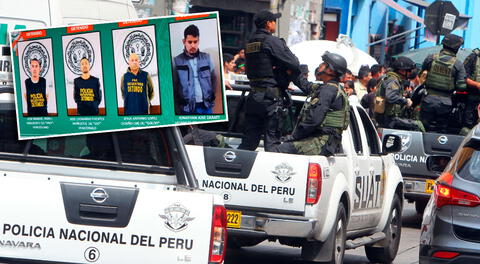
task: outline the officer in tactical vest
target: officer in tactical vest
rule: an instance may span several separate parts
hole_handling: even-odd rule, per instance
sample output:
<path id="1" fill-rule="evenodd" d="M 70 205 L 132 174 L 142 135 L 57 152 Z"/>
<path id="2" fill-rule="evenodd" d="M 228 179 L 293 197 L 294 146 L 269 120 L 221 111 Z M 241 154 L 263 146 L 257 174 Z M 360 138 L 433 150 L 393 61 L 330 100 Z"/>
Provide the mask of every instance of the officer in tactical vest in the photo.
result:
<path id="1" fill-rule="evenodd" d="M 256 14 L 255 22 L 257 29 L 247 44 L 245 49 L 246 59 L 246 72 L 250 82 L 251 91 L 248 96 L 246 103 L 246 120 L 245 135 L 238 149 L 255 150 L 258 146 L 261 135 L 264 134 L 265 151 L 270 151 L 273 144 L 278 142 L 281 136 L 280 127 L 284 110 L 283 108 L 284 96 L 288 87 L 288 81 L 285 80 L 284 76 L 294 76 L 300 74 L 298 58 L 289 50 L 284 41 L 279 38 L 272 35 L 276 29 L 276 21 L 281 15 L 264 10 Z"/>
<path id="2" fill-rule="evenodd" d="M 436 120 L 436 130 L 444 133 L 449 125 L 449 118 L 453 108 L 452 101 L 452 95 L 454 91 L 461 92 L 465 92 L 466 88 L 465 77 L 466 79 L 465 69 L 462 63 L 456 57 L 457 52 L 463 43 L 463 38 L 452 34 L 447 34 L 442 41 L 443 49 L 437 54 L 430 55 L 423 61 L 422 70 L 427 70 L 427 75 L 425 85 L 427 94 L 423 99 L 421 103 L 421 110 L 420 114 L 422 122 L 428 132 L 431 128 L 432 122 Z"/>
<path id="3" fill-rule="evenodd" d="M 465 117 L 463 125 L 470 129 L 477 124 L 478 119 L 477 112 L 477 106 L 479 105 L 480 101 L 480 49 L 476 47 L 472 52 L 464 61 L 464 65 L 467 77 L 466 79 L 468 98 L 466 102 Z"/>
<path id="4" fill-rule="evenodd" d="M 348 97 L 339 82 L 341 77 L 345 72 L 347 68 L 347 62 L 342 56 L 326 51 L 322 57 L 323 62 L 320 66 L 319 75 L 324 84 L 312 83 L 303 86 L 300 82 L 307 82 L 304 78 L 300 77 L 299 83 L 295 82 L 297 86 L 302 88 L 309 96 L 301 111 L 298 122 L 292 134 L 283 139 L 284 143 L 280 144 L 274 148 L 276 152 L 311 155 L 322 155 L 329 156 L 334 155 L 340 147 L 341 141 L 342 131 L 348 127 L 349 117 L 349 108 Z"/>
<path id="5" fill-rule="evenodd" d="M 380 127 L 399 129 L 409 130 L 424 131 L 423 125 L 419 121 L 411 120 L 403 117 L 404 107 L 410 108 L 412 105 L 412 101 L 410 98 L 406 98 L 404 94 L 404 82 L 407 81 L 411 73 L 415 68 L 415 63 L 410 59 L 401 55 L 393 62 L 391 66 L 393 70 L 386 74 L 385 78 L 381 79 L 377 87 L 376 96 L 379 97 L 384 98 L 385 106 L 384 113 L 376 113 L 375 118 Z"/>

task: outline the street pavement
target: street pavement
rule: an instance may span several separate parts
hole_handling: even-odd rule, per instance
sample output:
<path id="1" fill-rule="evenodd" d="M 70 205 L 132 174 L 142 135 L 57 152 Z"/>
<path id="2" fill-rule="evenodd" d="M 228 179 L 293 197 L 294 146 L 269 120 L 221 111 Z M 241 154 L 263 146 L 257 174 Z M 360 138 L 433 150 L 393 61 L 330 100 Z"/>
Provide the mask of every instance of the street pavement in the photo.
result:
<path id="1" fill-rule="evenodd" d="M 228 249 L 225 264 L 263 264 L 267 263 L 286 264 L 304 264 L 308 263 L 300 260 L 300 248 L 295 248 L 281 245 L 278 243 L 268 242 L 264 242 L 256 246 L 239 249 Z M 402 235 L 399 250 L 396 258 L 393 264 L 414 264 L 418 262 L 419 239 L 422 216 L 416 213 L 415 209 L 413 204 L 405 203 L 402 220 L 403 225 L 402 230 Z M 356 249 L 346 251 L 345 255 L 344 264 L 363 264 L 370 263 L 365 255 L 364 248 L 362 247 Z"/>

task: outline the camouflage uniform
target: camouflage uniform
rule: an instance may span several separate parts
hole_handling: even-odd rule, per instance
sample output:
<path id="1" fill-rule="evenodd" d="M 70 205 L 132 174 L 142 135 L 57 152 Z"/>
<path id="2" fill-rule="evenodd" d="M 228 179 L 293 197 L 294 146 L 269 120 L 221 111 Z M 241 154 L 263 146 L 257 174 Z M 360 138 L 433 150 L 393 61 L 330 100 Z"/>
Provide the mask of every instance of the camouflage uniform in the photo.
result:
<path id="1" fill-rule="evenodd" d="M 323 85 L 315 84 L 309 86 L 310 95 L 309 100 L 305 104 L 300 114 L 299 121 L 292 134 L 285 140 L 286 142 L 276 147 L 276 152 L 311 155 L 320 155 L 331 156 L 340 148 L 342 131 L 347 128 L 349 120 L 349 109 L 348 98 L 337 80 L 332 80 Z"/>
<path id="2" fill-rule="evenodd" d="M 378 84 L 376 95 L 385 99 L 385 112 L 381 114 L 376 113 L 375 119 L 379 124 L 380 127 L 399 129 L 409 130 L 424 131 L 423 125 L 417 120 L 411 120 L 403 117 L 404 108 L 407 103 L 407 98 L 404 97 L 404 87 L 402 84 L 403 80 L 401 76 L 395 72 L 388 72 L 385 79 Z"/>

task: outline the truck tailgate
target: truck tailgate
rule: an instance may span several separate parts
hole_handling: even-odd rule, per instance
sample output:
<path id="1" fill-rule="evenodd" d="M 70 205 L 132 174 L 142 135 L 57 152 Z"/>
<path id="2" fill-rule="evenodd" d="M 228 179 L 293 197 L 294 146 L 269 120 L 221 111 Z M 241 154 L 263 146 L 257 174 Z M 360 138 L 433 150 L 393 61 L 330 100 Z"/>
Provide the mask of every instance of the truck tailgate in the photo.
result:
<path id="1" fill-rule="evenodd" d="M 201 188 L 211 193 L 220 194 L 228 208 L 235 209 L 267 212 L 300 214 L 304 212 L 305 206 L 305 197 L 309 160 L 308 156 L 263 152 L 246 151 L 233 149 L 192 146 L 187 146 L 187 150 Z"/>
<path id="2" fill-rule="evenodd" d="M 203 193 L 172 191 L 172 187 L 159 184 L 134 183 L 100 180 L 96 180 L 94 185 L 92 180 L 67 177 L 6 172 L 2 171 L 0 181 L 0 206 L 1 210 L 0 221 L 0 257 L 11 259 L 38 260 L 54 263 L 148 263 L 183 263 L 187 261 L 193 263 L 208 263 L 212 221 L 213 195 Z"/>

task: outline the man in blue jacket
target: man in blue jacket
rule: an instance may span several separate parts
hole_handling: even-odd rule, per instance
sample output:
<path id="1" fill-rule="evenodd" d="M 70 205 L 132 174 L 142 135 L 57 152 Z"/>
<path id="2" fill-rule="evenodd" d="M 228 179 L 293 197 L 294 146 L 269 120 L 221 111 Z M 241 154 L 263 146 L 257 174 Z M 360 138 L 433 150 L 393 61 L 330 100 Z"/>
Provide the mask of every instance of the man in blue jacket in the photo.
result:
<path id="1" fill-rule="evenodd" d="M 187 27 L 184 31 L 184 39 L 182 40 L 185 50 L 174 58 L 173 67 L 174 92 L 175 96 L 176 114 L 182 115 L 195 114 L 212 114 L 215 101 L 215 94 L 216 80 L 215 69 L 209 54 L 199 51 L 199 31 L 198 27 L 192 24 Z"/>

